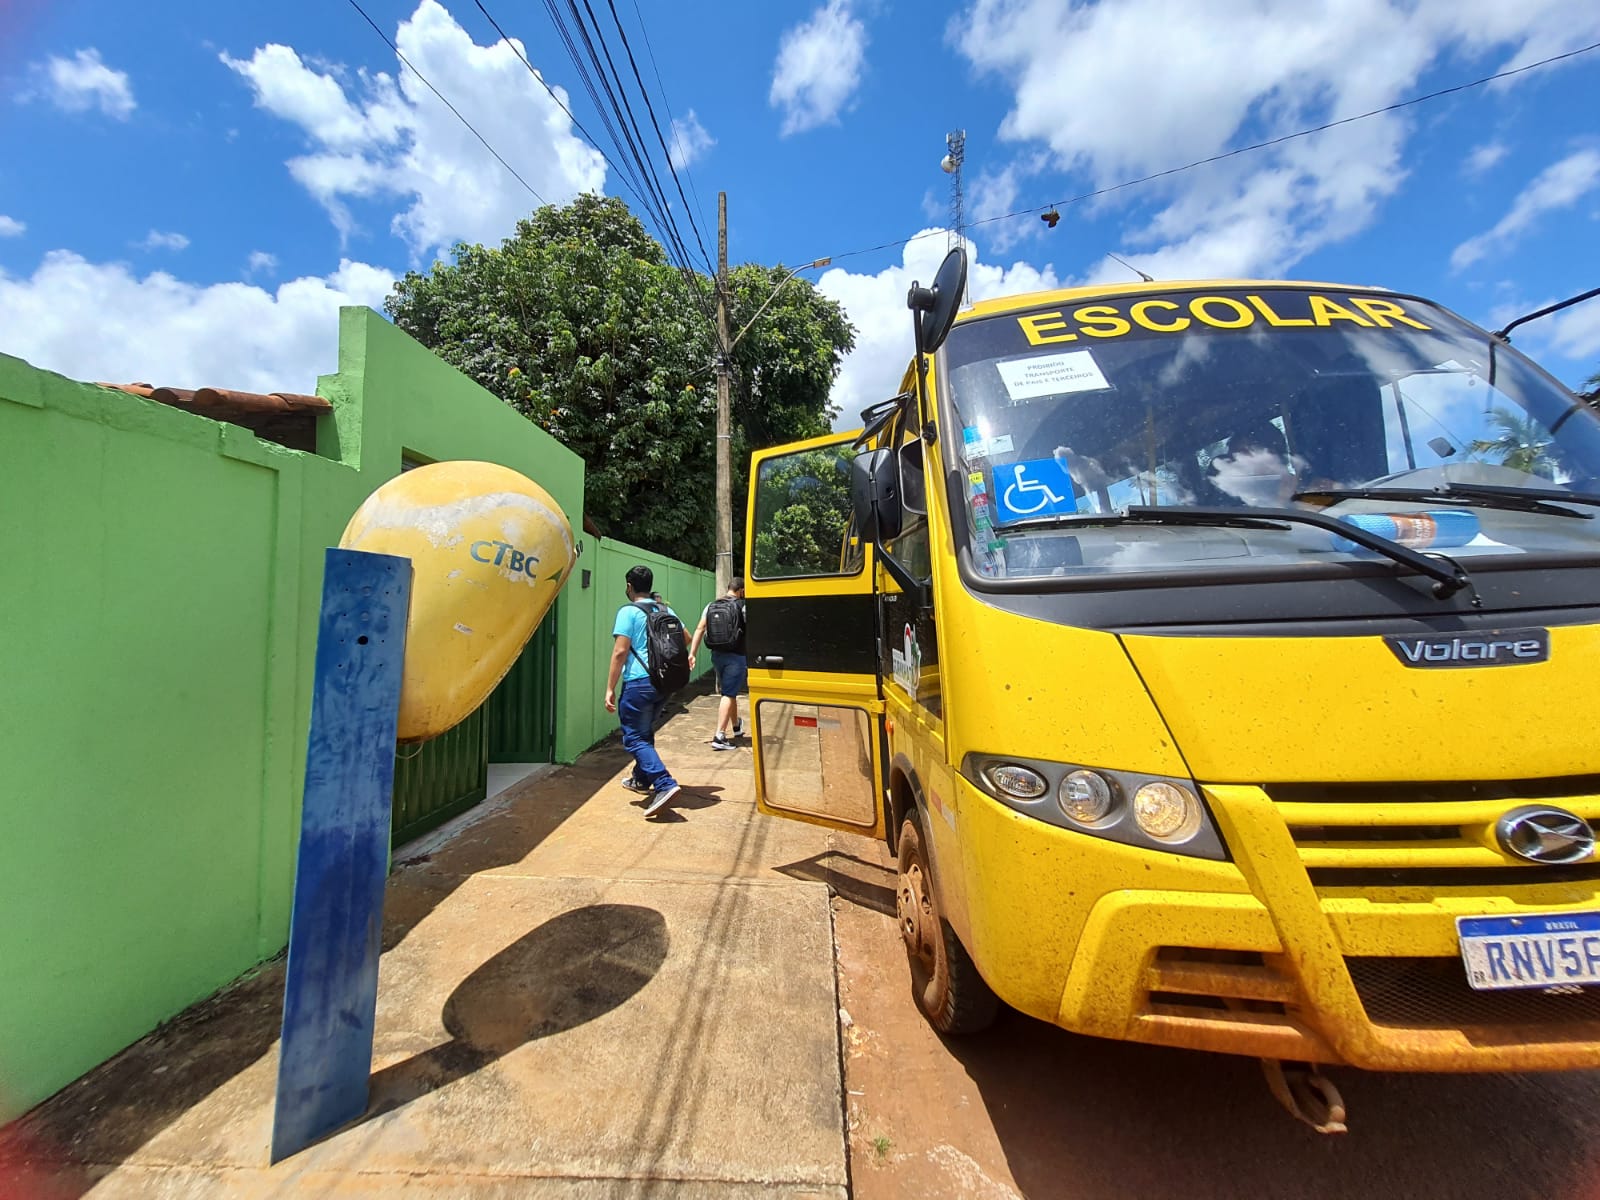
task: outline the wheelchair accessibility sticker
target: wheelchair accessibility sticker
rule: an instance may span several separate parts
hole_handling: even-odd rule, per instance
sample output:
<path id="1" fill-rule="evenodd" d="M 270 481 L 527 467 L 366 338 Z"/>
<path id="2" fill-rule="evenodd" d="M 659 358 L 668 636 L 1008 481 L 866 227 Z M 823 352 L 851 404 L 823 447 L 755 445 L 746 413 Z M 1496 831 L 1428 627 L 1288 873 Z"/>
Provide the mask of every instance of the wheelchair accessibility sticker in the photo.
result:
<path id="1" fill-rule="evenodd" d="M 1029 518 L 1077 511 L 1072 481 L 1063 465 L 1054 458 L 1014 463 L 994 468 L 991 495 L 995 510 L 994 521 L 999 526 Z"/>

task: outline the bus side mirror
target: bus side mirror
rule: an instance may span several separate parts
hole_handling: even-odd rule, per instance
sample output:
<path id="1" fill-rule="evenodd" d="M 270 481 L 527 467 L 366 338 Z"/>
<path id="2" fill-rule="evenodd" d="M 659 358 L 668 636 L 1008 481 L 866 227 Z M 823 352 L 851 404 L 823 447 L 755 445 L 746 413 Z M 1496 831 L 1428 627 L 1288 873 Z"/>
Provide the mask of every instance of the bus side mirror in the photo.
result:
<path id="1" fill-rule="evenodd" d="M 901 505 L 906 512 L 924 517 L 927 513 L 926 487 L 924 471 L 924 442 L 918 437 L 902 445 L 898 450 Z"/>
<path id="2" fill-rule="evenodd" d="M 899 536 L 903 521 L 900 474 L 895 452 L 886 448 L 861 452 L 852 462 L 852 503 L 857 525 L 864 536 L 876 542 L 890 541 Z"/>

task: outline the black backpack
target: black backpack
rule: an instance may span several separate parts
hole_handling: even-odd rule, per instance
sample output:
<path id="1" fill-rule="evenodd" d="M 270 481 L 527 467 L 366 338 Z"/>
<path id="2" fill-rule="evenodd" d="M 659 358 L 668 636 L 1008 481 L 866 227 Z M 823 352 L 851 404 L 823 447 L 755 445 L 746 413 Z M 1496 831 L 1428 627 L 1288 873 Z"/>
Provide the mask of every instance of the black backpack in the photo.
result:
<path id="1" fill-rule="evenodd" d="M 637 647 L 632 651 L 645 668 L 654 690 L 664 696 L 681 688 L 688 682 L 690 672 L 684 627 L 679 619 L 663 605 L 652 602 L 653 607 L 647 607 L 647 602 L 639 601 L 635 605 L 645 612 L 645 656 L 640 656 Z"/>
<path id="2" fill-rule="evenodd" d="M 706 622 L 705 644 L 715 650 L 733 650 L 739 647 L 743 631 L 744 615 L 742 601 L 729 597 L 724 597 L 713 601 L 708 607 L 705 618 Z"/>

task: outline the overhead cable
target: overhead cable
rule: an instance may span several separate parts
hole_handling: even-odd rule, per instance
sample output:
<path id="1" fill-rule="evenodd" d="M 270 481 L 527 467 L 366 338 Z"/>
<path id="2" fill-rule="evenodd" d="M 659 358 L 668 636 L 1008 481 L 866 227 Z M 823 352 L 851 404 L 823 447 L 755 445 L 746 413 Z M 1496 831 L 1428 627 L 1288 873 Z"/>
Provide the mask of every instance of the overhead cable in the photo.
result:
<path id="1" fill-rule="evenodd" d="M 567 0 L 569 9 L 577 26 L 585 48 L 621 130 L 626 152 L 638 167 L 656 204 L 659 217 L 681 259 L 687 263 L 689 259 L 687 247 L 670 213 L 670 208 L 656 172 L 643 147 L 643 137 L 610 52 L 588 0 L 583 0 L 583 7 L 594 27 L 592 37 L 575 0 Z M 603 52 L 606 64 L 599 60 Z"/>
<path id="2" fill-rule="evenodd" d="M 676 118 L 672 110 L 655 56 L 649 35 L 637 0 L 632 0 L 633 6 L 647 53 L 657 85 L 661 92 L 663 103 L 670 121 L 675 122 Z M 688 178 L 691 192 L 695 198 L 695 208 L 702 218 L 706 217 L 704 206 L 698 194 L 693 175 L 685 162 L 684 173 Z M 683 141 L 675 132 L 675 141 Z M 693 111 L 692 107 L 689 111 L 692 117 Z"/>
<path id="3" fill-rule="evenodd" d="M 1364 112 L 1230 150 L 1185 164 L 1083 193 L 1064 200 L 1014 211 L 970 222 L 970 228 L 1064 207 L 1300 138 L 1479 87 L 1600 49 L 1600 41 L 1531 63 Z M 941 229 L 858 249 L 835 253 L 831 257 L 836 260 L 900 247 L 929 237 L 942 236 L 947 232 Z"/>
<path id="4" fill-rule="evenodd" d="M 643 99 L 659 144 L 666 159 L 667 165 L 701 251 L 702 256 L 709 265 L 711 261 L 694 216 L 694 211 L 684 193 L 677 169 L 672 160 L 672 154 L 663 135 L 647 89 L 641 76 L 625 31 L 616 10 L 615 0 L 607 0 L 613 21 L 617 29 L 638 88 Z"/>
<path id="5" fill-rule="evenodd" d="M 500 154 L 472 124 L 406 57 L 396 45 L 361 7 L 357 0 L 347 0 L 351 5 L 367 22 L 396 55 L 404 66 L 410 70 L 473 134 L 505 169 L 542 205 L 547 202 Z"/>

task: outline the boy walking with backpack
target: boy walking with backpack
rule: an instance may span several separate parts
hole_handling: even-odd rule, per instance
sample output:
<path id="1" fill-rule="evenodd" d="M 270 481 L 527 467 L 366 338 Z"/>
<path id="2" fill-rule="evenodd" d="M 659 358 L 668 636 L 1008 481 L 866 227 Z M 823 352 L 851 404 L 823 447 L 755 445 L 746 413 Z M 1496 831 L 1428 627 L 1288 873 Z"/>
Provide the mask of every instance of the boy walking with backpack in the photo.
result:
<path id="1" fill-rule="evenodd" d="M 653 574 L 647 566 L 635 565 L 624 576 L 628 603 L 618 610 L 613 629 L 614 642 L 605 695 L 605 710 L 618 713 L 624 747 L 635 758 L 633 772 L 622 781 L 625 788 L 650 797 L 643 811 L 647 817 L 659 811 L 681 790 L 654 748 L 655 721 L 671 693 L 686 684 L 689 674 L 688 634 L 672 609 L 652 598 Z"/>
<path id="2" fill-rule="evenodd" d="M 744 584 L 742 577 L 733 577 L 726 595 L 711 602 L 703 612 L 690 646 L 689 663 L 692 670 L 702 639 L 711 650 L 720 699 L 716 730 L 711 743 L 714 750 L 733 750 L 734 740 L 742 731 L 737 709 L 737 696 L 747 685 Z"/>

